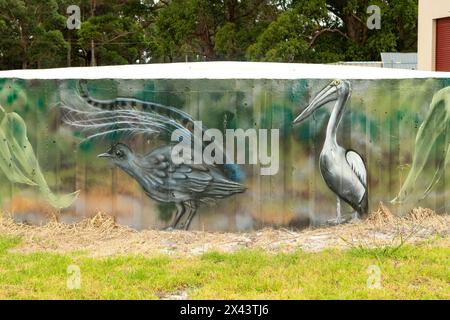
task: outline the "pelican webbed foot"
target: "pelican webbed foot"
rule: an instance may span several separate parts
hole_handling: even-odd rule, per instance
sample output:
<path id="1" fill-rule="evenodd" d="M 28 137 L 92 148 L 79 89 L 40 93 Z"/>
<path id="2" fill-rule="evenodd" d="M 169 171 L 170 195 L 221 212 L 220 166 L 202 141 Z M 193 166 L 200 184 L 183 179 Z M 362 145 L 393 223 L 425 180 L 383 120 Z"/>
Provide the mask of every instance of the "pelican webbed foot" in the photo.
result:
<path id="1" fill-rule="evenodd" d="M 334 219 L 327 220 L 327 224 L 330 225 L 338 225 L 343 224 L 349 221 L 349 219 L 345 219 L 341 217 L 338 217 Z"/>
<path id="2" fill-rule="evenodd" d="M 353 213 L 349 222 L 352 223 L 356 223 L 360 221 L 361 221 L 361 219 L 358 212 L 356 211 L 354 212 Z"/>

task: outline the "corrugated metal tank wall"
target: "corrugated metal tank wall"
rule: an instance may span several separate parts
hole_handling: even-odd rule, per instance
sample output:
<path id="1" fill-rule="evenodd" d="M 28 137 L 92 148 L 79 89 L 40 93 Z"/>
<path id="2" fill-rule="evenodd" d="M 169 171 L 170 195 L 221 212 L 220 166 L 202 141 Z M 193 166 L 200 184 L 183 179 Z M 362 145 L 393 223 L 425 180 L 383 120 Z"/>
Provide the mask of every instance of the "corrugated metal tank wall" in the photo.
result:
<path id="1" fill-rule="evenodd" d="M 192 223 L 192 229 L 239 231 L 262 228 L 267 226 L 304 227 L 325 223 L 336 215 L 336 195 L 323 180 L 319 168 L 319 157 L 324 143 L 326 127 L 334 104 L 328 104 L 302 123 L 294 126 L 291 122 L 331 80 L 310 79 L 288 80 L 252 79 L 244 80 L 209 80 L 203 79 L 181 80 L 87 80 L 87 88 L 90 96 L 104 100 L 128 97 L 179 108 L 210 128 L 227 129 L 279 129 L 279 171 L 273 175 L 260 175 L 261 165 L 240 165 L 246 176 L 242 182 L 247 188 L 244 193 L 231 196 L 208 205 L 201 205 Z M 138 182 L 116 166 L 97 156 L 119 140 L 124 141 L 138 154 L 144 154 L 166 143 L 157 137 L 147 138 L 139 135 L 131 140 L 118 137 L 97 139 L 82 142 L 83 132 L 62 122 L 61 104 L 70 104 L 72 100 L 64 101 L 63 89 L 77 95 L 77 80 L 35 80 L 1 79 L 0 102 L 7 114 L 16 113 L 25 123 L 32 151 L 28 156 L 35 155 L 44 180 L 34 185 L 27 185 L 4 177 L 0 180 L 1 210 L 13 213 L 17 220 L 35 223 L 45 221 L 51 213 L 57 213 L 61 221 L 70 222 L 102 212 L 116 216 L 118 222 L 137 228 L 162 228 L 167 226 L 175 209 L 174 204 L 160 203 L 149 198 L 142 190 Z M 447 128 L 450 109 L 449 79 L 400 79 L 396 80 L 350 80 L 352 94 L 346 105 L 342 121 L 337 131 L 337 142 L 345 148 L 354 150 L 366 160 L 370 210 L 375 209 L 381 201 L 400 214 L 416 206 L 429 207 L 441 212 L 449 211 L 448 162 L 450 131 L 442 129 L 438 135 L 420 133 L 419 128 L 425 123 L 434 123 L 436 128 Z M 68 207 L 55 208 L 49 194 L 56 196 L 78 191 L 79 195 Z M 437 172 L 440 177 L 429 193 L 425 191 Z M 342 204 L 342 212 L 346 217 L 353 211 L 350 206 Z M 404 202 L 390 202 L 400 195 Z M 425 162 L 423 169 L 413 162 Z M 413 183 L 405 186 L 408 176 Z M 12 130 L 11 126 L 5 125 L 3 130 Z"/>

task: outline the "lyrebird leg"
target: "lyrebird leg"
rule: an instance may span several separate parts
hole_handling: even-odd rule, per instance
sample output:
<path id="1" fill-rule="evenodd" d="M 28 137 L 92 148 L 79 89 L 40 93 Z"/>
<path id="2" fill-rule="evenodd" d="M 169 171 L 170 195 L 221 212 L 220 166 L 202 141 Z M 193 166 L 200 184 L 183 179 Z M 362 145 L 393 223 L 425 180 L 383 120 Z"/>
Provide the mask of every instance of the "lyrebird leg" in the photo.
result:
<path id="1" fill-rule="evenodd" d="M 190 212 L 185 224 L 184 227 L 185 230 L 188 230 L 192 220 L 196 213 L 197 209 L 197 207 L 195 203 L 191 203 L 190 206 Z"/>
<path id="2" fill-rule="evenodd" d="M 170 225 L 170 229 L 171 228 L 175 229 L 181 218 L 184 214 L 186 210 L 184 205 L 181 203 L 176 203 L 176 206 L 177 210 L 174 215 L 174 216 Z"/>

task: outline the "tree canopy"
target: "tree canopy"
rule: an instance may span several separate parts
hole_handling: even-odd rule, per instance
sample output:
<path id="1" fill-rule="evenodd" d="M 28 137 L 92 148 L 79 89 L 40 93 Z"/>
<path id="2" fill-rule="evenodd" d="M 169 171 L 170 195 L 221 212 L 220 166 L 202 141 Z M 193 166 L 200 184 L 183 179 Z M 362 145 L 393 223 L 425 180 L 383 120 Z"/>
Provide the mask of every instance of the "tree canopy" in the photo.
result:
<path id="1" fill-rule="evenodd" d="M 146 63 L 188 61 L 238 60 L 292 62 L 304 62 L 371 61 L 379 59 L 382 51 L 411 52 L 416 50 L 417 40 L 417 0 L 210 0 L 6 0 L 0 0 L 0 69 Z M 81 14 L 81 28 L 70 30 L 66 27 L 68 5 L 79 5 Z M 367 20 L 371 14 L 367 9 L 371 5 L 377 5 L 381 10 L 381 28 L 372 30 L 367 27 Z"/>

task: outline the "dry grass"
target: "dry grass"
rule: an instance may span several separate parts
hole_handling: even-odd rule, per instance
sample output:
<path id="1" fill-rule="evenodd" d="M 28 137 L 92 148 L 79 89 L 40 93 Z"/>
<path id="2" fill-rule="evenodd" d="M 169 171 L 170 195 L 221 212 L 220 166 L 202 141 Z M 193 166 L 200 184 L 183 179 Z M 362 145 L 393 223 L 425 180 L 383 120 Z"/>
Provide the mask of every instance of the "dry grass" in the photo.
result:
<path id="1" fill-rule="evenodd" d="M 369 216 L 365 222 L 354 225 L 354 228 L 347 229 L 346 232 L 340 234 L 341 239 L 351 247 L 364 248 L 390 248 L 397 249 L 407 243 L 413 243 L 429 239 L 435 236 L 438 236 L 447 238 L 450 233 L 450 219 L 449 215 L 438 215 L 433 210 L 425 208 L 415 208 L 405 215 L 400 217 L 392 214 L 388 207 L 381 203 L 378 208 Z"/>
<path id="2" fill-rule="evenodd" d="M 224 252 L 232 252 L 245 248 L 261 248 L 268 252 L 289 252 L 301 249 L 310 252 L 315 252 L 330 248 L 342 249 L 352 247 L 369 248 L 387 246 L 400 246 L 406 243 L 415 243 L 438 236 L 447 239 L 450 232 L 450 215 L 436 215 L 432 210 L 420 208 L 415 209 L 403 217 L 395 217 L 384 204 L 380 204 L 379 208 L 364 221 L 331 227 L 296 231 L 284 229 L 267 229 L 246 233 L 227 233 L 192 231 L 168 231 L 150 230 L 138 231 L 116 224 L 113 217 L 100 213 L 93 217 L 74 224 L 60 224 L 55 217 L 45 226 L 33 226 L 15 223 L 9 216 L 0 217 L 0 235 L 18 236 L 23 239 L 21 245 L 13 250 L 24 253 L 30 253 L 39 251 L 63 253 L 78 251 L 84 251 L 93 256 L 106 256 L 132 254 L 154 255 L 162 253 L 190 255 L 196 255 L 213 250 Z"/>

